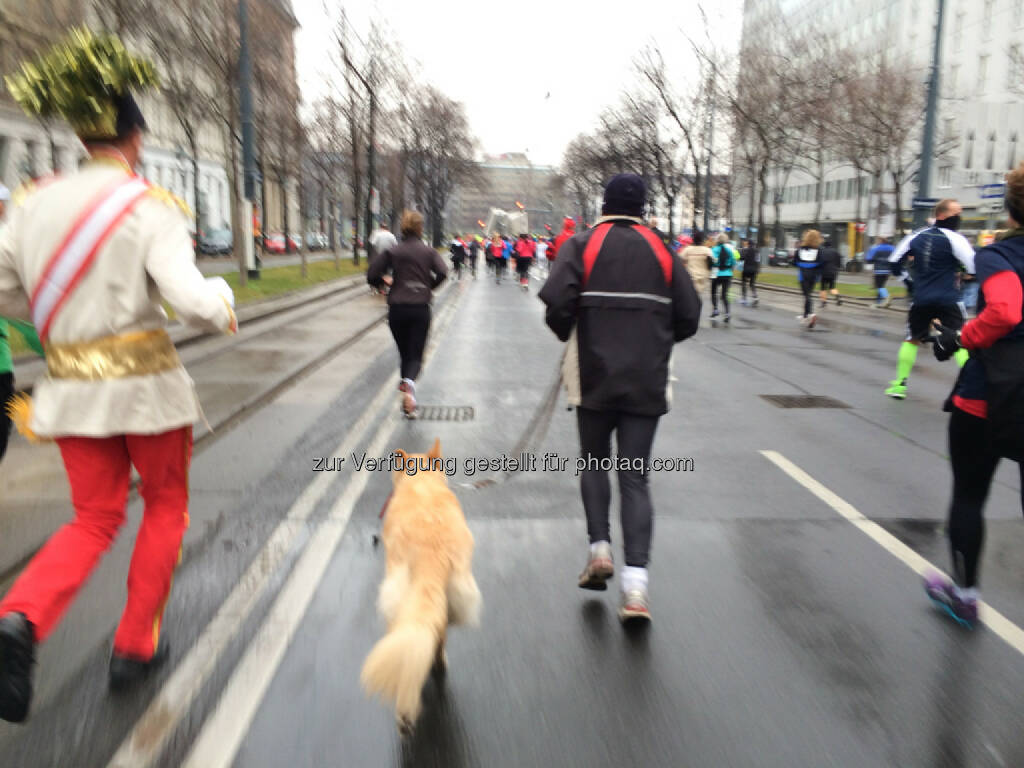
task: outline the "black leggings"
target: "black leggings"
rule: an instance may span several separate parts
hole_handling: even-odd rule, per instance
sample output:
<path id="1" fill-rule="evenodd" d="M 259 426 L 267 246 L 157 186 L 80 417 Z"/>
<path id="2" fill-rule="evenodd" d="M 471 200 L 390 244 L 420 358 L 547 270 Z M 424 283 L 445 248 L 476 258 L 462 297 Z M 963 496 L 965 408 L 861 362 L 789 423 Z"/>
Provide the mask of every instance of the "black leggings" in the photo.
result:
<path id="1" fill-rule="evenodd" d="M 980 556 L 985 532 L 983 510 L 1000 457 L 993 452 L 985 420 L 954 407 L 949 424 L 949 448 L 953 473 L 953 497 L 949 512 L 948 529 L 954 575 L 959 586 L 968 588 L 976 586 Z M 1022 493 L 1022 506 L 1024 506 L 1024 467 L 1021 467 Z"/>
<path id="2" fill-rule="evenodd" d="M 14 393 L 14 384 L 13 373 L 9 372 L 0 374 L 0 460 L 4 457 L 7 447 L 12 425 L 6 410 L 7 402 Z"/>
<path id="3" fill-rule="evenodd" d="M 804 297 L 804 317 L 811 315 L 813 311 L 813 294 L 815 287 L 820 275 L 820 269 L 801 269 L 800 280 L 801 286 Z"/>
<path id="4" fill-rule="evenodd" d="M 431 320 L 431 310 L 428 304 L 397 304 L 389 307 L 388 319 L 391 332 L 395 340 L 401 358 L 400 371 L 401 378 L 415 380 L 419 375 Z"/>
<path id="5" fill-rule="evenodd" d="M 717 311 L 718 307 L 718 290 L 721 289 L 721 296 L 724 306 L 726 315 L 730 313 L 729 297 L 728 294 L 732 277 L 730 276 L 720 276 L 713 279 L 711 283 L 711 290 L 713 310 Z"/>
<path id="6" fill-rule="evenodd" d="M 757 298 L 756 282 L 758 274 L 757 272 L 742 272 L 741 283 L 742 297 L 745 301 L 747 298 L 747 293 L 748 283 L 753 298 Z"/>
<path id="7" fill-rule="evenodd" d="M 582 459 L 587 462 L 581 473 L 581 490 L 590 541 L 611 541 L 609 515 L 611 494 L 608 471 L 592 464 L 611 457 L 611 434 L 615 432 L 619 460 L 629 460 L 629 466 L 617 467 L 620 496 L 620 511 L 624 540 L 625 565 L 645 568 L 648 564 L 653 522 L 653 510 L 648 486 L 647 467 L 659 417 L 577 408 L 577 415 Z M 637 459 L 642 460 L 643 472 L 634 467 Z"/>

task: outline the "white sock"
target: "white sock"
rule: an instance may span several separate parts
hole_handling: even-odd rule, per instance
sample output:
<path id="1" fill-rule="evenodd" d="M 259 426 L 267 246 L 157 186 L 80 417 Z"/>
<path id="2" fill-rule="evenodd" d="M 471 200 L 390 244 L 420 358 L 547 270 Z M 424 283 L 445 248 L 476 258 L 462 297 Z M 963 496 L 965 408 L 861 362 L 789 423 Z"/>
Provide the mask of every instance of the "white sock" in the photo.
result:
<path id="1" fill-rule="evenodd" d="M 648 572 L 646 567 L 640 567 L 626 566 L 622 568 L 621 577 L 622 589 L 626 592 L 637 589 L 646 590 L 648 585 Z"/>
<path id="2" fill-rule="evenodd" d="M 415 395 L 415 381 L 408 378 L 401 379 L 407 386 L 409 390 L 410 394 Z"/>
<path id="3" fill-rule="evenodd" d="M 610 542 L 601 540 L 590 544 L 590 550 L 591 556 L 598 554 L 598 550 L 602 547 L 606 547 L 610 549 Z"/>
<path id="4" fill-rule="evenodd" d="M 976 588 L 965 588 L 955 587 L 955 591 L 958 597 L 965 602 L 976 601 L 980 600 L 980 591 Z"/>

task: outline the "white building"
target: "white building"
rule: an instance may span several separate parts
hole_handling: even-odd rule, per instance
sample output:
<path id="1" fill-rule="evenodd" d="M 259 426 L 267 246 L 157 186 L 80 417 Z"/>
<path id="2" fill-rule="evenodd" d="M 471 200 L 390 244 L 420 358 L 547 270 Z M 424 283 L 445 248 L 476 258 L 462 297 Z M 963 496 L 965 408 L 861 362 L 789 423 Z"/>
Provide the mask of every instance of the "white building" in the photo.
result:
<path id="1" fill-rule="evenodd" d="M 932 163 L 930 198 L 955 197 L 964 205 L 965 231 L 978 230 L 993 224 L 997 215 L 981 197 L 983 185 L 1002 182 L 1004 174 L 1024 159 L 1024 88 L 1024 74 L 1020 66 L 1024 20 L 1024 0 L 946 0 L 940 71 L 940 98 L 936 140 L 947 151 Z M 769 34 L 778 19 L 794 30 L 809 29 L 869 57 L 889 51 L 908 56 L 926 77 L 930 66 L 938 0 L 746 0 L 743 25 L 744 47 L 757 42 L 759 35 Z M 871 190 L 871 180 L 835 158 L 826 176 L 821 219 L 822 228 L 845 245 L 848 225 L 860 223 L 870 234 L 892 234 L 895 226 L 891 180 L 880 190 Z M 782 199 L 780 219 L 787 233 L 787 245 L 799 230 L 813 223 L 816 206 L 816 183 L 813 176 L 795 169 L 782 184 L 775 173 L 769 174 L 770 191 L 765 201 L 765 227 L 774 228 L 773 196 L 778 193 Z M 734 218 L 740 226 L 748 220 L 749 196 L 737 191 Z M 917 187 L 913 181 L 900 193 L 903 218 L 907 222 Z"/>

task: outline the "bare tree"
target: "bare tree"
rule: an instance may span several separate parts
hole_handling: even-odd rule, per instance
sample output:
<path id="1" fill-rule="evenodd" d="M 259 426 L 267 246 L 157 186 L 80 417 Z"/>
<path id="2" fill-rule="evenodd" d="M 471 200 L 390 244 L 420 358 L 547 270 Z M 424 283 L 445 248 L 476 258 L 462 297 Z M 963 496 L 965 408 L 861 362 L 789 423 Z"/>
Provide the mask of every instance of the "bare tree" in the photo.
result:
<path id="1" fill-rule="evenodd" d="M 413 187 L 421 189 L 422 201 L 430 227 L 434 247 L 440 246 L 444 236 L 443 214 L 452 192 L 457 184 L 471 178 L 475 145 L 463 105 L 450 99 L 432 86 L 425 86 L 416 99 L 412 117 L 415 124 L 414 132 L 420 140 L 414 152 L 411 164 L 414 177 Z"/>

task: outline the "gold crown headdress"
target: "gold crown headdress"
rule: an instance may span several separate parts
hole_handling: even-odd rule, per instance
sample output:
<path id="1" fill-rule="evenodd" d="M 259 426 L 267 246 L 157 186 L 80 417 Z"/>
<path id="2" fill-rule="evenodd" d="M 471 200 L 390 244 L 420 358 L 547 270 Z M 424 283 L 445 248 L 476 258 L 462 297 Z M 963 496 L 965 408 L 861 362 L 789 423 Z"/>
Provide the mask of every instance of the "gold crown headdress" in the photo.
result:
<path id="1" fill-rule="evenodd" d="M 44 118 L 61 117 L 68 121 L 79 136 L 86 140 L 115 139 L 123 127 L 126 116 L 136 124 L 144 126 L 141 113 L 131 96 L 131 91 L 157 86 L 159 81 L 155 68 L 150 61 L 129 53 L 119 38 L 106 34 L 97 35 L 85 28 L 75 28 L 51 49 L 33 60 L 24 62 L 19 73 L 5 78 L 9 91 L 26 113 Z"/>

